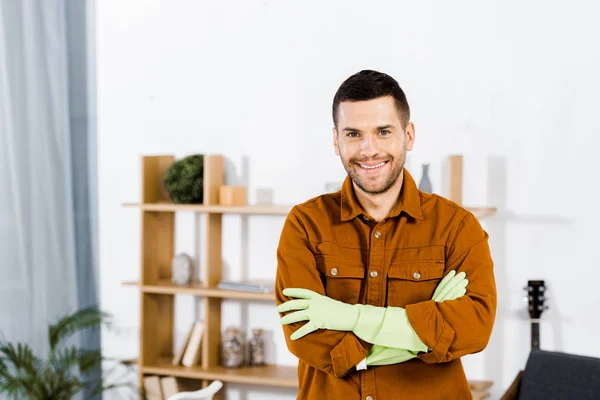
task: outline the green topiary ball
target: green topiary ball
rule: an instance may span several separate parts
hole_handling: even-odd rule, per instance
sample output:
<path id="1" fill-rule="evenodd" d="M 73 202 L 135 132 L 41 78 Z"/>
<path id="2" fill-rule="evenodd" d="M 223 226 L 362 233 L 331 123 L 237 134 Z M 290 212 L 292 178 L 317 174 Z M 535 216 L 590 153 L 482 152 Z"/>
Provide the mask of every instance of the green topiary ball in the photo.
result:
<path id="1" fill-rule="evenodd" d="M 178 203 L 203 203 L 203 174 L 204 170 L 203 166 L 204 156 L 198 154 L 185 157 L 173 163 L 167 170 L 164 176 L 163 183 L 173 202 Z"/>

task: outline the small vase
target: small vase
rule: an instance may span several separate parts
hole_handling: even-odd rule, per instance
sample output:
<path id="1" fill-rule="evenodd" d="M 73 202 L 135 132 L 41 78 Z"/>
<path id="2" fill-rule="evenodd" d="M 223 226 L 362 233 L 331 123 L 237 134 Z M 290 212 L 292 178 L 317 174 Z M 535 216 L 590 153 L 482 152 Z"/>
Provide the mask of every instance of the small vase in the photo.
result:
<path id="1" fill-rule="evenodd" d="M 172 282 L 177 285 L 187 285 L 191 283 L 192 273 L 192 261 L 190 257 L 185 253 L 181 253 L 173 257 L 171 264 L 172 270 Z"/>
<path id="2" fill-rule="evenodd" d="M 431 182 L 429 178 L 429 164 L 422 164 L 422 174 L 421 179 L 419 183 L 418 188 L 423 191 L 428 193 L 432 193 L 433 191 Z"/>

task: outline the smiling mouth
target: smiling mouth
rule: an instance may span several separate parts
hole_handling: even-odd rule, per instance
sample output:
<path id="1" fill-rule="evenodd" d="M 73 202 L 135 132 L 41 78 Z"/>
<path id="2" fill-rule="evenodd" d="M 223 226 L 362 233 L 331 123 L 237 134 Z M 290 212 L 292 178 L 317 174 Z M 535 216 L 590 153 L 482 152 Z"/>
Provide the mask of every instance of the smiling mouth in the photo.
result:
<path id="1" fill-rule="evenodd" d="M 388 161 L 384 161 L 377 164 L 369 165 L 368 164 L 356 163 L 363 169 L 369 171 L 374 171 L 380 169 L 388 163 Z"/>

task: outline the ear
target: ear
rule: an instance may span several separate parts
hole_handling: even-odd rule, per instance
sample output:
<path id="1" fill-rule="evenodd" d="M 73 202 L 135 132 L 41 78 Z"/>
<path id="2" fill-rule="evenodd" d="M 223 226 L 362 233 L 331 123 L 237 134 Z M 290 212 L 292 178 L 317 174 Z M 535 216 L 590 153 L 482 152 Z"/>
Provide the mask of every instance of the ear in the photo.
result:
<path id="1" fill-rule="evenodd" d="M 338 145 L 338 135 L 337 130 L 334 126 L 332 129 L 333 139 L 334 150 L 336 155 L 340 157 L 340 153 Z"/>
<path id="2" fill-rule="evenodd" d="M 413 148 L 415 140 L 415 128 L 414 123 L 410 122 L 409 122 L 405 130 L 406 136 L 406 150 L 410 152 Z"/>

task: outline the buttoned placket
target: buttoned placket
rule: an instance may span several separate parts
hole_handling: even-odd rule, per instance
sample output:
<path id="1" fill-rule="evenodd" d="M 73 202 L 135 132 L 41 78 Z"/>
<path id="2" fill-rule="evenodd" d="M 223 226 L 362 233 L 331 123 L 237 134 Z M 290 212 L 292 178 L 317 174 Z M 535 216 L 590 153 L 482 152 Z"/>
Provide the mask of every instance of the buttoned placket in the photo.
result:
<path id="1" fill-rule="evenodd" d="M 385 283 L 384 266 L 384 262 L 387 218 L 380 222 L 370 221 L 368 217 L 363 216 L 363 221 L 370 227 L 369 250 L 369 259 L 367 275 L 367 291 L 366 304 L 378 306 L 383 306 L 382 298 L 384 291 L 383 284 Z M 371 400 L 375 400 L 375 389 L 376 387 L 374 369 L 368 368 L 361 372 L 362 376 L 361 383 L 362 398 Z"/>
<path id="2" fill-rule="evenodd" d="M 367 280 L 367 294 L 366 303 L 377 306 L 382 306 L 383 304 L 382 298 L 384 291 L 382 285 L 382 280 L 385 280 L 385 276 L 383 275 L 384 253 L 386 237 L 385 233 L 386 227 L 386 219 L 372 226 L 370 232 L 370 237 L 369 258 Z"/>

